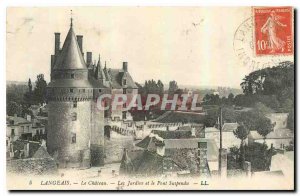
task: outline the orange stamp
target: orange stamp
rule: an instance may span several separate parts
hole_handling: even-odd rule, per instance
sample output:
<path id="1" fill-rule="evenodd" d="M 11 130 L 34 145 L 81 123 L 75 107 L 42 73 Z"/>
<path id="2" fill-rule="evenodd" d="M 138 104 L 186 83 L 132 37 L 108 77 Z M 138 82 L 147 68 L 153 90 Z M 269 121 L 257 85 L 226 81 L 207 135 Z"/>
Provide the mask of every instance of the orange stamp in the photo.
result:
<path id="1" fill-rule="evenodd" d="M 292 55 L 293 53 L 294 38 L 293 33 L 293 7 L 254 7 L 253 10 L 254 35 L 255 48 L 255 55 Z"/>

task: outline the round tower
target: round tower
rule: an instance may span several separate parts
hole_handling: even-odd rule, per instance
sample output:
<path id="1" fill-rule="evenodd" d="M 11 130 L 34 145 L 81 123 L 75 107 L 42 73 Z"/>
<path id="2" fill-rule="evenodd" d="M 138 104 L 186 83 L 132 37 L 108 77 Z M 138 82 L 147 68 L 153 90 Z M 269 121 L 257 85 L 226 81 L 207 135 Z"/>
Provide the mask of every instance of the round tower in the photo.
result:
<path id="1" fill-rule="evenodd" d="M 59 50 L 54 56 L 54 61 L 52 66 L 51 64 L 51 81 L 48 86 L 48 104 L 49 108 L 48 119 L 47 148 L 49 153 L 58 160 L 59 167 L 90 167 L 91 163 L 91 154 L 90 149 L 92 133 L 92 118 L 93 88 L 88 79 L 88 70 L 82 55 L 82 46 L 79 45 L 75 34 L 73 30 L 72 19 L 71 20 L 71 25 L 63 45 L 62 49 L 55 49 Z"/>

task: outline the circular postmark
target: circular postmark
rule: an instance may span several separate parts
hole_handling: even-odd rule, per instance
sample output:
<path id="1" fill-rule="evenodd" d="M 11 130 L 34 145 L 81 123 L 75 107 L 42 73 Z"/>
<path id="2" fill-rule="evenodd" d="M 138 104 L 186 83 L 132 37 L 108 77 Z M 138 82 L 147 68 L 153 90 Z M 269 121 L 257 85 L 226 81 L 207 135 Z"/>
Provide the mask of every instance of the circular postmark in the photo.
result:
<path id="1" fill-rule="evenodd" d="M 233 47 L 235 53 L 242 64 L 247 67 L 252 71 L 265 68 L 268 67 L 276 66 L 281 62 L 288 61 L 292 61 L 293 63 L 293 55 L 276 55 L 256 56 L 254 52 L 253 31 L 253 25 L 252 18 L 250 17 L 240 24 L 234 34 Z"/>

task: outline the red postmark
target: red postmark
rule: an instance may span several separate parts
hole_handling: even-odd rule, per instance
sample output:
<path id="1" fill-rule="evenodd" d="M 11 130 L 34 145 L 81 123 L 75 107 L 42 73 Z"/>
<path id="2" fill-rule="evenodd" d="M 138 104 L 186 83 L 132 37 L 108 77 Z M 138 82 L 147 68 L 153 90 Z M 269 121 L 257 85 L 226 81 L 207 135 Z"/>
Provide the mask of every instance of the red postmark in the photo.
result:
<path id="1" fill-rule="evenodd" d="M 258 55 L 289 55 L 293 54 L 294 48 L 293 50 L 294 45 L 293 20 L 293 11 L 292 7 L 253 7 L 253 14 L 254 30 L 255 54 Z"/>

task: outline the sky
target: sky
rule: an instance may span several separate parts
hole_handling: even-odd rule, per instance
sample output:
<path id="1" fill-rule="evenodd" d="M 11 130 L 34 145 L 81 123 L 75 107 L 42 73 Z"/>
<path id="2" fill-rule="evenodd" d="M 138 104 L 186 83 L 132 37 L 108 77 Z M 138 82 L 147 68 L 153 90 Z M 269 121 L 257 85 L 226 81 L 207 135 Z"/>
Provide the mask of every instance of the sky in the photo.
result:
<path id="1" fill-rule="evenodd" d="M 35 80 L 37 74 L 43 73 L 48 82 L 50 77 L 50 55 L 54 53 L 54 32 L 60 32 L 62 46 L 70 25 L 70 10 L 73 9 L 73 18 L 74 30 L 77 35 L 83 35 L 83 49 L 85 53 L 89 51 L 93 52 L 93 59 L 97 60 L 100 53 L 102 64 L 106 61 L 109 68 L 122 68 L 122 61 L 127 61 L 129 71 L 135 81 L 141 83 L 148 79 L 160 80 L 166 84 L 175 79 L 179 85 L 239 87 L 244 77 L 252 70 L 241 62 L 236 53 L 233 46 L 235 32 L 241 23 L 251 16 L 251 7 L 229 7 L 225 8 L 199 7 L 70 7 L 34 8 L 28 7 L 26 8 L 7 8 L 7 37 L 6 80 L 15 81 L 28 81 L 28 77 Z"/>

